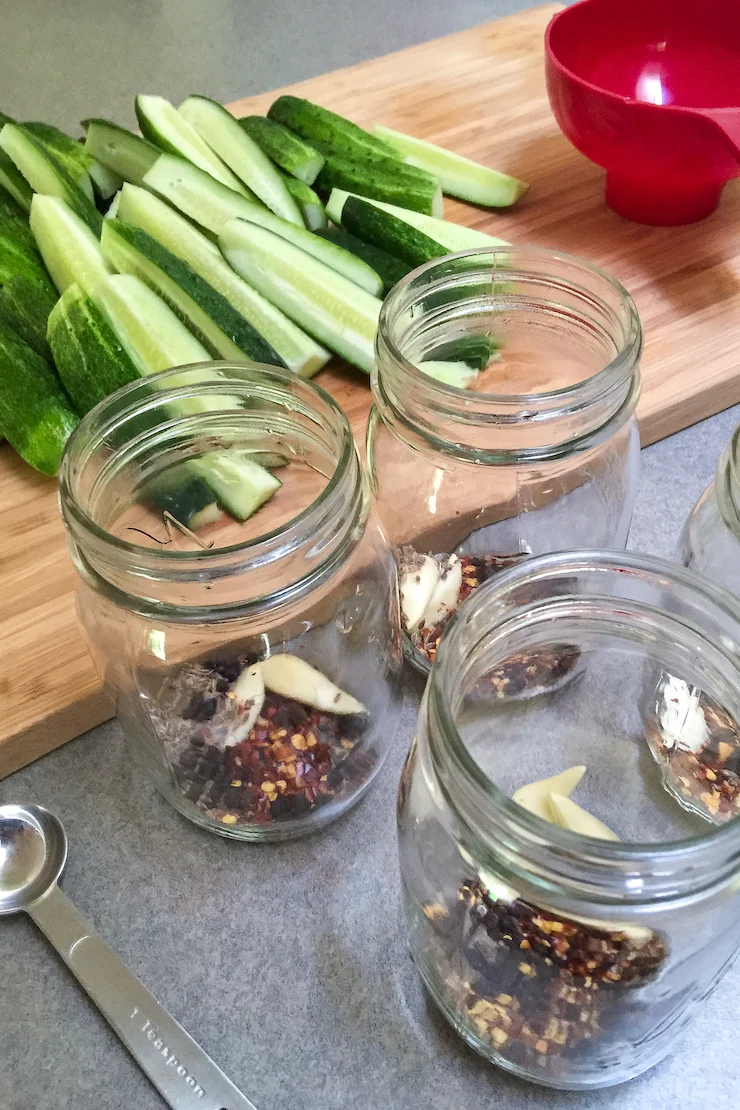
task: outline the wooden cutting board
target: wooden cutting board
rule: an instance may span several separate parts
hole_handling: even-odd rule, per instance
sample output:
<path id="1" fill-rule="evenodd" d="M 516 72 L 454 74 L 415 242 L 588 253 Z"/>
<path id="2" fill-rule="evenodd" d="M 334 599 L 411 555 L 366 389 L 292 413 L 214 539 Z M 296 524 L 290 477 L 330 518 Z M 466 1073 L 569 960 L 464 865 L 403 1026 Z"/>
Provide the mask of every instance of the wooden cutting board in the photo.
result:
<path id="1" fill-rule="evenodd" d="M 447 200 L 447 217 L 515 242 L 544 245 L 579 254 L 605 267 L 623 282 L 635 298 L 645 325 L 644 387 L 639 411 L 644 444 L 659 439 L 740 401 L 740 383 L 734 347 L 740 332 L 740 240 L 734 232 L 740 211 L 740 190 L 735 183 L 727 188 L 720 210 L 710 219 L 685 229 L 650 229 L 623 221 L 603 205 L 603 174 L 574 151 L 558 131 L 547 104 L 543 75 L 543 33 L 558 5 L 552 4 L 292 86 L 292 90 L 367 125 L 378 122 L 434 141 L 531 182 L 531 190 L 510 214 L 498 215 Z M 112 708 L 103 695 L 75 617 L 73 570 L 65 546 L 54 483 L 37 476 L 6 447 L 0 449 L 0 509 L 3 528 L 0 549 L 0 778 L 111 716 Z M 338 365 L 318 375 L 349 413 L 355 432 L 361 435 L 369 406 L 368 384 L 358 372 Z M 232 104 L 236 115 L 265 112 L 277 93 L 271 92 Z"/>

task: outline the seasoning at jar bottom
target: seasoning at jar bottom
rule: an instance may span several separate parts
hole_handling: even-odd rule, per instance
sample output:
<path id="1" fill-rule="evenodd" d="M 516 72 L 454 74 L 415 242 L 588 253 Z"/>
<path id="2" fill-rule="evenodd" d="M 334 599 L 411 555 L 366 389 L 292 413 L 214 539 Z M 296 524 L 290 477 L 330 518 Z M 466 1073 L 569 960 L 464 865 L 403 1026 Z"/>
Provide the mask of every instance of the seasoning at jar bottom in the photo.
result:
<path id="1" fill-rule="evenodd" d="M 381 308 L 372 381 L 373 403 L 367 430 L 367 457 L 381 517 L 397 555 L 407 658 L 420 670 L 428 672 L 448 620 L 481 584 L 531 555 L 588 545 L 616 549 L 625 545 L 636 491 L 639 439 L 634 413 L 639 394 L 642 330 L 636 309 L 627 291 L 606 273 L 575 257 L 541 248 L 483 248 L 435 260 L 399 282 Z M 527 696 L 562 681 L 575 664 L 567 642 L 550 658 L 523 659 L 506 673 L 502 696 Z M 437 380 L 420 369 L 429 360 L 469 359 L 473 350 L 479 372 L 465 391 Z"/>
<path id="2" fill-rule="evenodd" d="M 444 637 L 426 690 L 415 742 L 403 772 L 399 795 L 399 841 L 402 881 L 413 956 L 428 989 L 451 1023 L 475 1049 L 506 1070 L 546 1086 L 577 1090 L 613 1085 L 641 1074 L 673 1049 L 689 1018 L 735 956 L 740 942 L 740 900 L 737 883 L 740 827 L 723 805 L 685 804 L 656 746 L 656 726 L 677 745 L 699 734 L 698 718 L 679 724 L 656 698 L 656 675 L 670 674 L 693 692 L 704 726 L 698 759 L 680 769 L 700 797 L 712 788 L 714 759 L 740 759 L 740 601 L 673 563 L 636 555 L 586 552 L 533 558 L 479 588 Z M 577 680 L 517 702 L 487 689 L 485 678 L 525 652 L 545 652 L 557 643 L 571 643 L 579 652 Z"/>
<path id="3" fill-rule="evenodd" d="M 79 607 L 97 659 L 114 699 L 133 757 L 172 805 L 191 820 L 222 835 L 249 840 L 284 839 L 326 824 L 360 798 L 375 777 L 390 748 L 398 715 L 401 650 L 395 562 L 377 520 L 345 414 L 323 390 L 286 372 L 266 367 L 215 363 L 170 371 L 124 388 L 83 419 L 70 440 L 60 475 L 62 506 L 78 577 Z"/>

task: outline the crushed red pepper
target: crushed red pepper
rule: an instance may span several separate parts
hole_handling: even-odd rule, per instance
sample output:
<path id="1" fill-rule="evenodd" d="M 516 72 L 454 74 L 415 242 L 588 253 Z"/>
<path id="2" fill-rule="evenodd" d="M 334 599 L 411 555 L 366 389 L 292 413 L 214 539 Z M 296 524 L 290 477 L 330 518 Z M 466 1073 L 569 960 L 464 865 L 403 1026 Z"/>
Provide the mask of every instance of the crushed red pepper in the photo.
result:
<path id="1" fill-rule="evenodd" d="M 679 799 L 688 802 L 704 816 L 716 822 L 726 821 L 737 817 L 740 810 L 740 733 L 734 719 L 716 703 L 701 692 L 698 703 L 708 730 L 707 740 L 699 753 L 667 744 L 658 718 L 646 722 L 647 735 L 652 749 L 663 767 L 667 784 Z"/>
<path id="2" fill-rule="evenodd" d="M 200 688 L 194 691 L 178 725 L 169 720 L 170 734 L 164 738 L 180 791 L 203 812 L 226 825 L 259 824 L 301 816 L 339 795 L 345 783 L 354 790 L 369 773 L 373 765 L 358 743 L 370 723 L 367 715 L 345 715 L 323 712 L 277 693 L 267 692 L 261 711 L 248 735 L 232 746 L 224 745 L 224 716 L 232 727 L 249 707 L 239 707 L 227 696 L 230 686 L 247 662 L 236 665 L 219 663 L 183 671 L 189 683 L 200 683 Z"/>
<path id="3" fill-rule="evenodd" d="M 526 1064 L 538 1059 L 567 1060 L 584 1041 L 597 1040 L 618 1021 L 624 989 L 637 989 L 652 981 L 664 965 L 668 953 L 662 939 L 652 931 L 637 939 L 625 931 L 607 931 L 534 906 L 518 898 L 511 903 L 492 897 L 477 878 L 461 883 L 455 905 L 427 904 L 423 910 L 441 944 L 443 988 L 477 1035 L 510 1060 Z"/>

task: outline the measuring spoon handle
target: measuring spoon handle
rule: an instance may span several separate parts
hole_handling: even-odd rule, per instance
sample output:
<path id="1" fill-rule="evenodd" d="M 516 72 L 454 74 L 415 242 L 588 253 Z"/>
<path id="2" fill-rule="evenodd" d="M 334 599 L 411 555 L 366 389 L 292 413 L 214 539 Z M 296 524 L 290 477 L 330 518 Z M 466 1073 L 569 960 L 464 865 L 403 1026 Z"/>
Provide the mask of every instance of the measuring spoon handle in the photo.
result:
<path id="1" fill-rule="evenodd" d="M 256 1110 L 205 1052 L 144 986 L 99 936 L 89 928 L 84 918 L 58 887 L 54 886 L 44 897 L 31 905 L 27 912 L 57 951 L 168 1105 L 176 1110 Z"/>

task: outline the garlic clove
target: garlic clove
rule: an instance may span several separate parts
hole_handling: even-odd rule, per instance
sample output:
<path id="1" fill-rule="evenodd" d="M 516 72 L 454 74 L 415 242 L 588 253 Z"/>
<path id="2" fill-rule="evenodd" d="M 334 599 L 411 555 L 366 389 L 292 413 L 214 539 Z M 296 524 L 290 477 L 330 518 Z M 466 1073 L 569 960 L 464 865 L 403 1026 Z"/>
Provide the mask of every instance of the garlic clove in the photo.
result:
<path id="1" fill-rule="evenodd" d="M 548 797 L 549 804 L 555 823 L 568 830 L 582 835 L 605 840 L 616 841 L 620 839 L 617 835 L 597 818 L 567 797 L 559 793 L 551 791 Z"/>
<path id="2" fill-rule="evenodd" d="M 422 615 L 421 622 L 424 628 L 433 628 L 444 620 L 457 609 L 459 595 L 462 584 L 462 563 L 456 555 L 452 554 L 443 568 L 441 574 Z"/>
<path id="3" fill-rule="evenodd" d="M 244 669 L 233 684 L 228 695 L 235 700 L 240 708 L 247 708 L 246 714 L 240 716 L 237 724 L 229 733 L 225 743 L 225 747 L 232 747 L 244 740 L 255 725 L 256 720 L 260 713 L 265 699 L 265 688 L 261 664 L 257 663 Z"/>
<path id="4" fill-rule="evenodd" d="M 544 820 L 552 822 L 553 818 L 549 803 L 549 796 L 553 791 L 567 798 L 578 785 L 586 771 L 586 767 L 582 765 L 576 765 L 552 777 L 527 784 L 517 789 L 512 796 L 512 800 L 532 813 Z"/>
<path id="5" fill-rule="evenodd" d="M 418 556 L 418 561 L 403 568 L 399 583 L 401 607 L 403 622 L 407 632 L 413 632 L 419 625 L 440 578 L 441 571 L 438 562 L 430 556 Z"/>
<path id="6" fill-rule="evenodd" d="M 296 700 L 305 705 L 324 711 L 342 715 L 363 714 L 367 711 L 361 702 L 335 685 L 321 672 L 314 668 L 304 660 L 288 653 L 279 653 L 262 661 L 261 666 L 262 676 L 266 688 L 274 693 Z"/>

